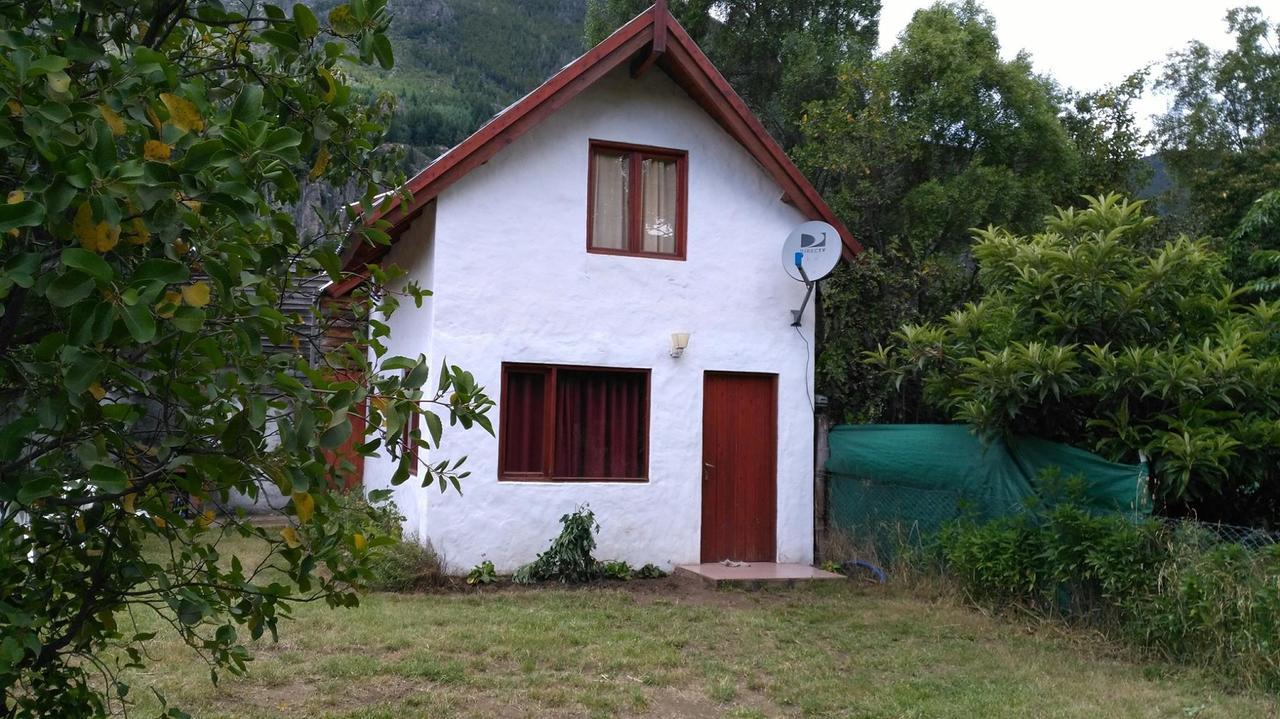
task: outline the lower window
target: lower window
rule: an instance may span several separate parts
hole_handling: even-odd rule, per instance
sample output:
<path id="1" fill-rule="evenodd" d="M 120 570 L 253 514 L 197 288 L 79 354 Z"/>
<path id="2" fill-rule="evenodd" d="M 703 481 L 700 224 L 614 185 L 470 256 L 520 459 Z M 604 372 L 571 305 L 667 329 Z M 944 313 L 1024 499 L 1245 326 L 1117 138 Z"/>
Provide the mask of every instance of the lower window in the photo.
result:
<path id="1" fill-rule="evenodd" d="M 499 477 L 507 481 L 645 481 L 647 477 L 649 370 L 518 364 L 504 364 L 501 397 Z"/>

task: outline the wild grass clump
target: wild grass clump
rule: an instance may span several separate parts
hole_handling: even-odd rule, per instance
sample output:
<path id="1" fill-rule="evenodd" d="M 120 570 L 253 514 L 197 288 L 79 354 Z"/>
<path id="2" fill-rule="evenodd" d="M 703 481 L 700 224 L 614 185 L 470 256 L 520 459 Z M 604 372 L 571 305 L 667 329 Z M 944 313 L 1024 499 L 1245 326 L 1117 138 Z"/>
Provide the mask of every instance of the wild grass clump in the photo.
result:
<path id="1" fill-rule="evenodd" d="M 832 527 L 823 532 L 818 551 L 825 567 L 853 578 L 871 578 L 871 573 L 859 567 L 857 562 L 866 562 L 883 569 L 888 585 L 922 598 L 937 598 L 955 594 L 955 583 L 942 570 L 936 539 L 923 534 L 914 523 L 902 521 L 884 521 L 857 530 Z"/>
<path id="2" fill-rule="evenodd" d="M 369 552 L 368 571 L 362 575 L 364 587 L 374 591 L 404 592 L 443 586 L 449 583 L 445 562 L 430 545 L 419 542 L 417 537 L 403 533 L 404 517 L 394 502 L 380 494 L 367 498 L 356 491 L 337 497 L 338 509 L 332 520 L 342 527 L 342 536 L 359 536 L 361 548 L 356 550 Z"/>
<path id="3" fill-rule="evenodd" d="M 1135 523 L 1119 516 L 1095 516 L 1075 506 L 1057 506 L 1039 515 L 1028 514 L 982 523 L 961 521 L 945 527 L 938 540 L 945 571 L 975 601 L 988 606 L 1017 606 L 1050 617 L 1088 626 L 1169 660 L 1209 669 L 1240 685 L 1280 691 L 1280 547 L 1251 548 L 1238 543 L 1225 543 L 1191 523 L 1169 524 L 1153 520 Z"/>

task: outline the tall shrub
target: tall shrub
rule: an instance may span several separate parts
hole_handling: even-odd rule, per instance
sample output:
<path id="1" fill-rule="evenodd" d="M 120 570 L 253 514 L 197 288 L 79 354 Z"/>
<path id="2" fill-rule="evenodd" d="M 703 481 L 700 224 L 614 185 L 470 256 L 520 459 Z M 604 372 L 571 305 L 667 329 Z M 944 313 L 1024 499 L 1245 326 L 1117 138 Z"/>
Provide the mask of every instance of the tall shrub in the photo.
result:
<path id="1" fill-rule="evenodd" d="M 1033 235 L 1019 235 L 997 227 L 977 231 L 974 249 L 983 296 L 935 323 L 903 325 L 890 343 L 867 356 L 892 383 L 919 388 L 928 402 L 957 421 L 971 423 L 986 433 L 1015 431 L 1091 448 L 1115 460 L 1135 461 L 1141 452 L 1152 458 L 1159 491 L 1170 504 L 1191 503 L 1205 513 L 1267 516 L 1267 506 L 1257 500 L 1271 496 L 1280 473 L 1280 301 L 1245 301 L 1223 276 L 1224 259 L 1207 240 L 1182 237 L 1156 245 L 1147 230 L 1154 221 L 1142 214 L 1142 204 L 1113 195 L 1089 199 L 1085 208 L 1059 210 Z"/>

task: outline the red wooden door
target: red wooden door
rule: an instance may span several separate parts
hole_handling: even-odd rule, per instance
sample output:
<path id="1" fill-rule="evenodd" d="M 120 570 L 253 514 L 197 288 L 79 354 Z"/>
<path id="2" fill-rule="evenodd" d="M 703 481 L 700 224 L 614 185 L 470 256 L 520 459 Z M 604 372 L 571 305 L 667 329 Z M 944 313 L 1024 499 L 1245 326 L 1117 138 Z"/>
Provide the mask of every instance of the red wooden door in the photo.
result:
<path id="1" fill-rule="evenodd" d="M 776 375 L 707 372 L 704 380 L 702 517 L 701 562 L 716 562 L 727 559 L 742 561 L 774 561 L 776 554 L 776 462 L 777 420 Z"/>

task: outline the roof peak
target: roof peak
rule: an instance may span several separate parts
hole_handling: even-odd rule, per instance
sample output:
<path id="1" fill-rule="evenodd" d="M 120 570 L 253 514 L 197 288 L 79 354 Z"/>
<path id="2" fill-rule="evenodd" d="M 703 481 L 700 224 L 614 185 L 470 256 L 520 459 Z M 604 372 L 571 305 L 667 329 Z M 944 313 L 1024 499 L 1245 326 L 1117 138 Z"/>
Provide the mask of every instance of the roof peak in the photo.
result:
<path id="1" fill-rule="evenodd" d="M 708 58 L 669 11 L 666 0 L 659 0 L 647 11 L 641 13 L 528 94 L 506 108 L 463 141 L 443 154 L 407 182 L 404 188 L 413 199 L 405 203 L 399 191 L 375 209 L 365 222 L 381 222 L 394 241 L 440 192 L 489 159 L 602 78 L 625 63 L 630 63 L 631 77 L 638 77 L 656 64 L 756 160 L 783 190 L 781 198 L 807 217 L 826 221 L 839 230 L 847 258 L 863 249 Z M 365 265 L 376 261 L 388 251 L 387 245 L 354 244 L 344 256 L 344 268 L 355 276 L 328 289 L 332 296 L 344 295 L 364 280 Z"/>

